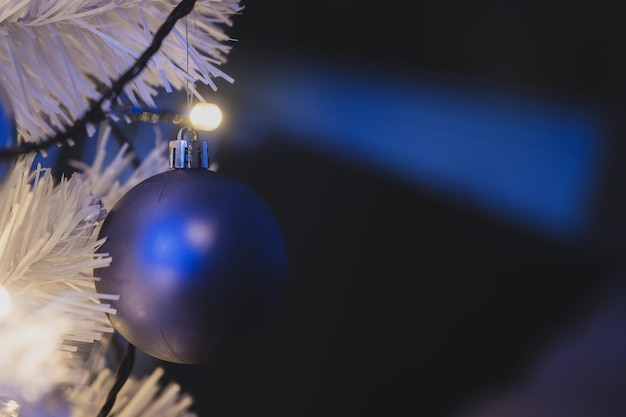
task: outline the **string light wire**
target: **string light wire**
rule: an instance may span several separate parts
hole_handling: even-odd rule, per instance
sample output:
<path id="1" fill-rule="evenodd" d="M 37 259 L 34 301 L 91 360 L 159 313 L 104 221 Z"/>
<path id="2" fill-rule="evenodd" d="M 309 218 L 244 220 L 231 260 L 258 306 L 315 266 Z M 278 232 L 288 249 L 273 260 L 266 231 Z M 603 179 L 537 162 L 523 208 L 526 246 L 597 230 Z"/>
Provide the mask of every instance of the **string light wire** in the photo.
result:
<path id="1" fill-rule="evenodd" d="M 154 35 L 151 43 L 130 68 L 126 71 L 102 93 L 101 97 L 91 105 L 81 118 L 76 121 L 63 131 L 36 143 L 29 142 L 22 144 L 16 148 L 0 150 L 0 160 L 11 159 L 27 153 L 48 149 L 54 145 L 66 145 L 72 142 L 72 136 L 83 133 L 88 125 L 98 123 L 106 119 L 107 113 L 102 107 L 106 101 L 113 100 L 119 96 L 126 85 L 139 75 L 148 64 L 150 60 L 160 49 L 163 41 L 181 18 L 186 17 L 194 8 L 196 0 L 183 0 L 175 7 Z"/>
<path id="2" fill-rule="evenodd" d="M 123 357 L 118 367 L 116 375 L 116 380 L 108 394 L 107 399 L 96 417 L 107 417 L 112 409 L 115 403 L 118 394 L 124 385 L 131 373 L 133 368 L 135 356 L 135 346 L 129 343 L 128 343 Z"/>

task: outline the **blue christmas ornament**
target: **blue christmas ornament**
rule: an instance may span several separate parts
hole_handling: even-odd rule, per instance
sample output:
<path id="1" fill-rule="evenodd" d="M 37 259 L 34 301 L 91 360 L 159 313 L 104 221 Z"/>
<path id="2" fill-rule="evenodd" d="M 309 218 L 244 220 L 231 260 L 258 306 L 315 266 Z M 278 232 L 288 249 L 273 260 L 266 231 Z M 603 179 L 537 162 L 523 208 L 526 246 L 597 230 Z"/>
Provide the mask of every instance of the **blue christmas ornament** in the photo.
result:
<path id="1" fill-rule="evenodd" d="M 0 83 L 0 150 L 5 150 L 17 147 L 17 135 L 16 124 L 12 105 L 6 92 Z M 8 175 L 14 165 L 14 158 L 3 158 L 0 159 L 0 185 Z"/>
<path id="2" fill-rule="evenodd" d="M 163 361 L 188 364 L 205 362 L 238 349 L 250 339 L 269 318 L 283 292 L 287 275 L 287 259 L 284 239 L 276 219 L 261 199 L 245 185 L 225 175 L 208 170 L 207 143 L 199 140 L 184 140 L 179 133 L 179 139 L 170 143 L 171 170 L 151 177 L 134 187 L 118 201 L 108 214 L 99 232 L 99 238 L 108 238 L 99 252 L 111 254 L 112 261 L 109 267 L 96 270 L 98 292 L 121 295 L 112 305 L 117 311 L 110 319 L 115 329 L 128 341 L 144 352 Z"/>

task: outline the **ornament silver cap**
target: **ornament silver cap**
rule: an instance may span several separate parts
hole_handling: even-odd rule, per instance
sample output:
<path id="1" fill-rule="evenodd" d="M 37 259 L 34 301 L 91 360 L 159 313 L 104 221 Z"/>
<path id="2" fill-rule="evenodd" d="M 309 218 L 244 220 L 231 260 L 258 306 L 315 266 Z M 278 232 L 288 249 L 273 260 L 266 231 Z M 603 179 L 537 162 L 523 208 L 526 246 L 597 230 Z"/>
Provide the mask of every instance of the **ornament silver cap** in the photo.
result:
<path id="1" fill-rule="evenodd" d="M 190 127 L 182 127 L 178 133 L 177 139 L 169 142 L 169 162 L 170 168 L 181 169 L 209 169 L 209 155 L 208 142 L 203 140 L 199 140 L 196 132 Z"/>

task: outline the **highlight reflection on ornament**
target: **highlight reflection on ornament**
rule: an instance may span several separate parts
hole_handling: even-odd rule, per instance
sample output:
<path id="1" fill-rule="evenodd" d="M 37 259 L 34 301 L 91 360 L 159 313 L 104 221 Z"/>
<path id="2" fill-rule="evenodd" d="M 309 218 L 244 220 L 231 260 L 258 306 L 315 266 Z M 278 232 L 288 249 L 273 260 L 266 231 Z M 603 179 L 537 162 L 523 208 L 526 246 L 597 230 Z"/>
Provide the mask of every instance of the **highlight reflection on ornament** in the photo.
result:
<path id="1" fill-rule="evenodd" d="M 208 169 L 207 147 L 197 140 L 194 132 L 190 141 L 181 136 L 170 144 L 172 169 L 149 178 L 133 188 L 117 202 L 103 222 L 99 237 L 108 239 L 99 251 L 112 255 L 111 266 L 96 271 L 98 292 L 120 295 L 120 299 L 111 304 L 118 311 L 110 317 L 112 324 L 121 335 L 143 352 L 165 361 L 180 363 L 196 363 L 205 362 L 238 349 L 253 337 L 269 318 L 283 293 L 287 272 L 286 246 L 278 222 L 264 202 L 248 187 L 234 179 Z"/>

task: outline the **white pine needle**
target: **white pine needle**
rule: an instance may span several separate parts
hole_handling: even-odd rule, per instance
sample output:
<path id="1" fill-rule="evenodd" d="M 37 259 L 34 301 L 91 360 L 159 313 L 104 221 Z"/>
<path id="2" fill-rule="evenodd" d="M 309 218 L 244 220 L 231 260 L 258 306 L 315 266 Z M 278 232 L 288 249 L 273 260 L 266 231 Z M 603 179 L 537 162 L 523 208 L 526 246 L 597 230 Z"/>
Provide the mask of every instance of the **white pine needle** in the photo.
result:
<path id="1" fill-rule="evenodd" d="M 96 253 L 102 242 L 95 239 L 94 232 L 104 214 L 101 204 L 78 175 L 55 183 L 48 169 L 33 166 L 34 155 L 19 160 L 1 187 L 0 212 L 0 283 L 11 297 L 11 309 L 0 317 L 0 337 L 2 349 L 0 356 L 0 387 L 14 391 L 21 386 L 24 397 L 39 397 L 61 383 L 68 383 L 75 379 L 88 355 L 75 355 L 80 351 L 88 352 L 92 344 L 113 331 L 107 316 L 116 312 L 100 300 L 115 299 L 116 295 L 98 295 L 95 289 L 92 269 L 109 266 L 110 257 Z"/>
<path id="2" fill-rule="evenodd" d="M 132 65 L 136 59 L 150 44 L 155 33 L 178 2 L 170 0 L 113 0 L 105 2 L 98 0 L 0 0 L 0 82 L 11 99 L 19 134 L 27 141 L 34 142 L 38 141 L 82 116 L 90 100 L 99 98 L 98 83 L 108 86 Z M 233 79 L 218 69 L 231 49 L 225 29 L 232 25 L 232 17 L 240 12 L 239 0 L 198 0 L 191 14 L 178 22 L 149 64 L 125 89 L 125 93 L 131 103 L 153 106 L 159 88 L 182 90 L 197 80 L 216 89 L 214 78 L 221 78 L 231 83 Z"/>
<path id="3" fill-rule="evenodd" d="M 117 417 L 198 417 L 188 409 L 194 401 L 189 394 L 182 393 L 178 384 L 170 383 L 166 386 L 160 385 L 160 380 L 164 374 L 163 368 L 157 367 L 148 375 L 140 379 L 131 376 L 126 382 L 119 393 L 111 413 Z M 93 417 L 104 403 L 107 395 L 115 381 L 115 377 L 108 368 L 103 368 L 98 372 L 90 383 L 75 386 L 69 394 L 69 398 L 73 405 L 71 417 Z"/>
<path id="4" fill-rule="evenodd" d="M 169 142 L 163 140 L 161 131 L 158 126 L 154 125 L 155 145 L 148 155 L 144 157 L 140 166 L 132 170 L 130 175 L 124 182 L 120 181 L 120 175 L 131 166 L 133 155 L 127 152 L 128 146 L 121 146 L 111 162 L 105 164 L 107 145 L 110 139 L 111 129 L 106 122 L 101 127 L 94 159 L 90 164 L 80 161 L 70 161 L 70 165 L 79 171 L 84 182 L 100 199 L 105 210 L 109 210 L 114 206 L 115 202 L 133 187 L 145 179 L 169 169 L 169 164 L 167 151 Z"/>

